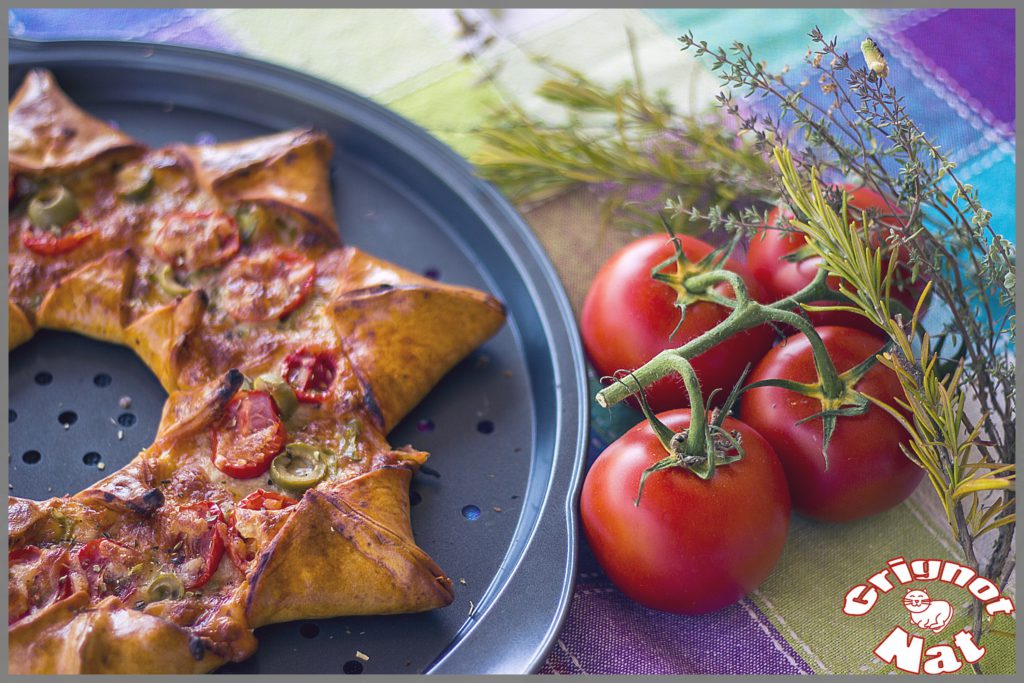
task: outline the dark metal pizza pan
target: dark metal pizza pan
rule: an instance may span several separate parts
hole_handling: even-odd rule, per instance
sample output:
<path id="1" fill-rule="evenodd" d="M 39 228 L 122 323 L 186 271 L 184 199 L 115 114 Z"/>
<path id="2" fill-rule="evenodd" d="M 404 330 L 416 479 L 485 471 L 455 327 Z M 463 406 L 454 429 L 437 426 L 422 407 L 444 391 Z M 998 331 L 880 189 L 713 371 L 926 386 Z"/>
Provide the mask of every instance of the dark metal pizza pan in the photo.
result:
<path id="1" fill-rule="evenodd" d="M 417 541 L 455 581 L 455 603 L 425 614 L 333 619 L 275 625 L 257 630 L 261 648 L 250 660 L 220 669 L 232 673 L 522 673 L 537 669 L 563 623 L 571 594 L 576 557 L 576 506 L 588 423 L 583 355 L 570 308 L 552 267 L 527 226 L 493 188 L 476 178 L 463 159 L 413 124 L 357 95 L 299 73 L 235 56 L 178 47 L 108 42 L 10 42 L 10 79 L 12 92 L 31 67 L 47 67 L 77 103 L 153 146 L 176 141 L 236 139 L 307 124 L 326 130 L 338 148 L 332 166 L 339 223 L 345 241 L 414 271 L 490 291 L 507 304 L 510 318 L 501 332 L 449 374 L 390 436 L 394 444 L 411 443 L 434 454 L 412 485 L 413 525 Z M 69 334 L 45 332 L 10 354 L 10 478 L 13 494 L 36 499 L 74 492 L 126 463 L 153 438 L 165 395 L 154 377 L 129 350 Z"/>

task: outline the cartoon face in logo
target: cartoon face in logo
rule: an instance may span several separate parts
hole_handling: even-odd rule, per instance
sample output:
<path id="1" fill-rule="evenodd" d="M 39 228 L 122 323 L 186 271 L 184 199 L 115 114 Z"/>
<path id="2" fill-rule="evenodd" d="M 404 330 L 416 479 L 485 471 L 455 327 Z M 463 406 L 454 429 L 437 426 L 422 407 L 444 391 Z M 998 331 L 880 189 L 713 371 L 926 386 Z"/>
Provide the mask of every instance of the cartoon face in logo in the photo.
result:
<path id="1" fill-rule="evenodd" d="M 927 592 L 923 590 L 909 590 L 903 599 L 903 604 L 910 613 L 911 622 L 923 629 L 929 629 L 936 633 L 941 632 L 951 621 L 953 614 L 953 609 L 949 602 L 938 600 L 932 600 Z"/>

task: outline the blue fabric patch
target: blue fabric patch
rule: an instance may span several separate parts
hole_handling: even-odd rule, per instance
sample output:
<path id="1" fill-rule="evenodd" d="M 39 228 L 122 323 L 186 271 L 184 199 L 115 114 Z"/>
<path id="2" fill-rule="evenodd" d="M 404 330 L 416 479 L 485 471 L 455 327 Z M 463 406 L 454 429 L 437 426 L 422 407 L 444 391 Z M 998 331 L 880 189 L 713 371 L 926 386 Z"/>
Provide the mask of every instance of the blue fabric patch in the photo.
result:
<path id="1" fill-rule="evenodd" d="M 842 35 L 858 35 L 863 32 L 855 17 L 855 12 L 838 9 L 745 9 L 740 13 L 718 9 L 650 9 L 645 12 L 668 33 L 674 36 L 683 35 L 695 27 L 693 38 L 706 41 L 710 47 L 723 47 L 727 49 L 737 40 L 751 47 L 757 60 L 766 60 L 770 69 L 777 70 L 786 65 L 795 66 L 802 61 L 810 42 L 808 32 L 817 25 L 825 36 Z"/>
<path id="2" fill-rule="evenodd" d="M 12 8 L 8 15 L 11 36 L 31 38 L 50 38 L 97 37 L 117 39 L 143 38 L 195 14 L 197 10 L 173 9 L 64 9 L 59 11 L 43 8 Z"/>

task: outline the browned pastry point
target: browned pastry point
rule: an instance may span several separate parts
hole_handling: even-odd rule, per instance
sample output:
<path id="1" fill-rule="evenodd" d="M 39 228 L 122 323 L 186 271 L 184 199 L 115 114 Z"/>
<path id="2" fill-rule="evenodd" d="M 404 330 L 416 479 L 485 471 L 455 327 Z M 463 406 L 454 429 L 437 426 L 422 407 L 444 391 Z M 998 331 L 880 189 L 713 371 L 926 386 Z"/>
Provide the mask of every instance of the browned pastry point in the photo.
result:
<path id="1" fill-rule="evenodd" d="M 451 603 L 452 583 L 413 539 L 409 517 L 408 482 L 428 454 L 389 446 L 385 436 L 451 367 L 495 332 L 505 319 L 502 304 L 483 292 L 435 283 L 339 243 L 328 182 L 332 143 L 318 130 L 297 130 L 226 144 L 149 149 L 75 107 L 46 71 L 30 72 L 10 108 L 9 328 L 11 349 L 43 327 L 70 331 L 132 347 L 170 392 L 154 443 L 124 468 L 76 495 L 37 502 L 11 497 L 9 516 L 9 672 L 14 673 L 200 673 L 249 656 L 255 649 L 254 627 L 293 619 L 422 611 Z"/>

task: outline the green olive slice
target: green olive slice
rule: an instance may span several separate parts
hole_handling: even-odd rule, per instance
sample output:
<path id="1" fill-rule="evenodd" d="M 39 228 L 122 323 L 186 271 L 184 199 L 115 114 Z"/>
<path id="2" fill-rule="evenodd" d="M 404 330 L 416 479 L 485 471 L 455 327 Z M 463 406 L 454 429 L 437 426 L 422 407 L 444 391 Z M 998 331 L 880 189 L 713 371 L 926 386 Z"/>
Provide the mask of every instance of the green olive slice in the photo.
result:
<path id="1" fill-rule="evenodd" d="M 57 185 L 43 188 L 30 200 L 28 208 L 28 216 L 33 225 L 39 228 L 47 228 L 64 226 L 76 218 L 79 214 L 78 204 L 73 195 L 64 185 Z"/>
<path id="2" fill-rule="evenodd" d="M 170 296 L 175 297 L 184 296 L 190 293 L 190 289 L 180 284 L 176 279 L 170 264 L 164 264 L 154 272 L 154 280 L 161 290 Z"/>
<path id="3" fill-rule="evenodd" d="M 146 592 L 147 598 L 149 602 L 153 602 L 165 600 L 176 600 L 182 598 L 184 594 L 184 586 L 182 580 L 175 574 L 163 572 L 158 574 L 152 579 L 147 587 Z"/>
<path id="4" fill-rule="evenodd" d="M 269 211 L 264 207 L 258 204 L 248 204 L 239 209 L 236 215 L 236 221 L 238 225 L 240 237 L 246 243 L 250 242 L 252 238 L 266 229 L 270 226 L 272 219 Z"/>
<path id="5" fill-rule="evenodd" d="M 74 537 L 73 536 L 75 525 L 75 521 L 69 518 L 58 510 L 53 510 L 50 515 L 52 520 L 60 527 L 60 534 L 59 538 L 63 541 Z"/>
<path id="6" fill-rule="evenodd" d="M 116 177 L 116 190 L 119 196 L 134 201 L 140 201 L 146 198 L 152 190 L 154 185 L 154 178 L 152 169 L 148 166 L 143 164 L 134 164 L 121 168 Z"/>
<path id="7" fill-rule="evenodd" d="M 278 375 L 270 374 L 265 374 L 256 378 L 253 382 L 253 388 L 258 391 L 264 391 L 270 394 L 274 400 L 283 419 L 287 420 L 294 414 L 298 407 L 298 400 L 293 388 Z"/>
<path id="8" fill-rule="evenodd" d="M 285 451 L 276 457 L 271 464 L 270 472 L 271 480 L 279 486 L 297 492 L 306 490 L 315 485 L 326 476 L 326 454 L 324 450 L 302 443 L 297 442 L 286 445 Z"/>

